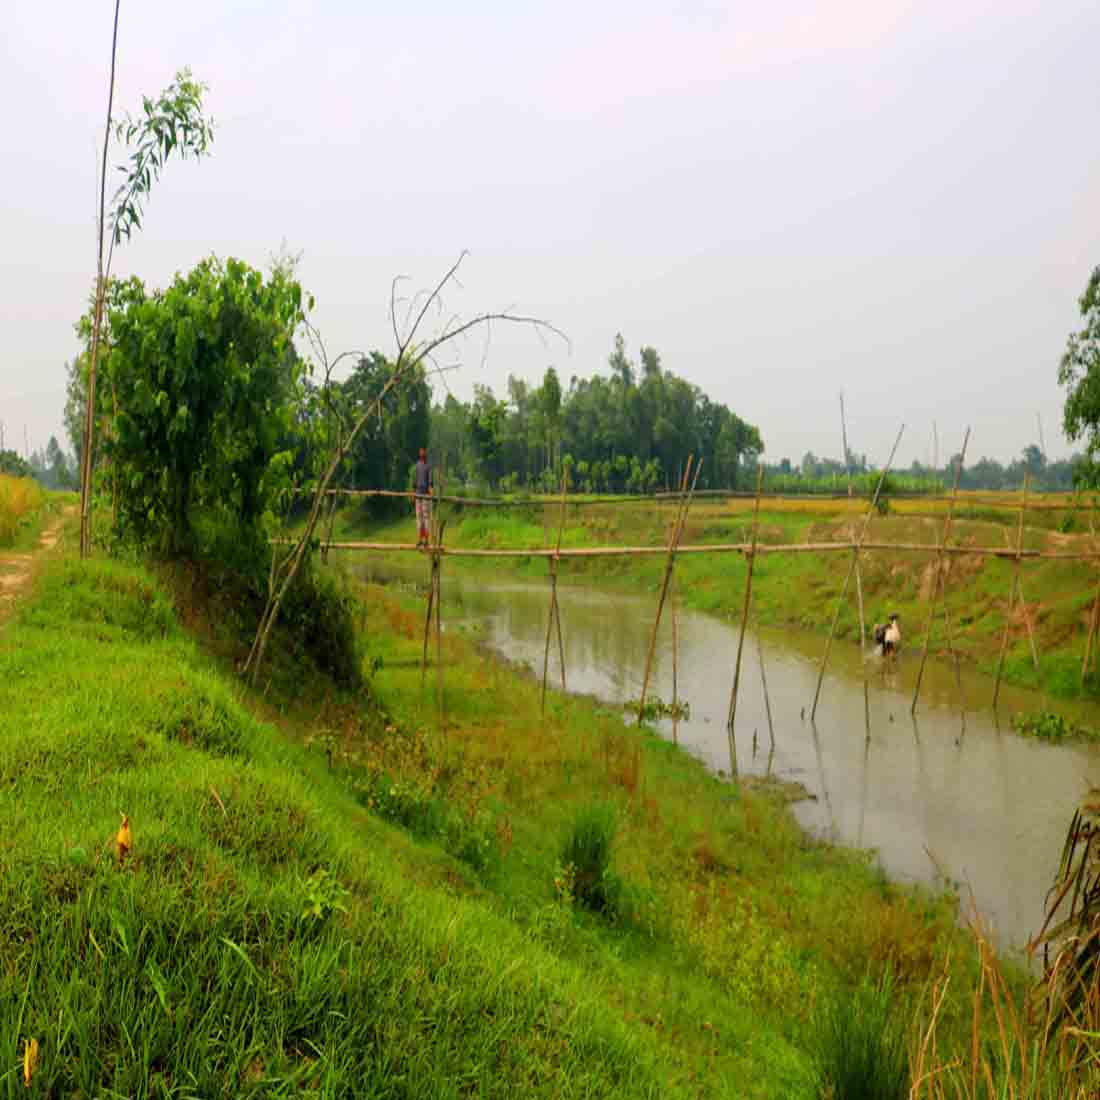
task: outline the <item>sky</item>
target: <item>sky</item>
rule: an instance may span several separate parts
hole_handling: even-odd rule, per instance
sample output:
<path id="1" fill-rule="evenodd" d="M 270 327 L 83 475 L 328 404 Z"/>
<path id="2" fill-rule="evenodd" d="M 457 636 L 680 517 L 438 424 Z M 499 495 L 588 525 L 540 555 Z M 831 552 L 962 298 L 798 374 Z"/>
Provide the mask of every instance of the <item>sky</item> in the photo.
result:
<path id="1" fill-rule="evenodd" d="M 935 422 L 943 460 L 972 428 L 968 457 L 1010 460 L 1042 433 L 1051 458 L 1067 456 L 1056 368 L 1091 269 L 1100 262 L 1100 77 L 1095 63 L 1100 7 L 1094 0 L 776 0 L 754 3 L 559 0 L 553 4 L 248 0 L 121 3 L 115 111 L 134 111 L 187 64 L 208 87 L 207 106 L 217 128 L 211 157 L 199 163 L 170 162 L 154 188 L 141 232 L 116 252 L 114 273 L 161 287 L 211 253 L 264 267 L 282 247 L 301 255 L 298 272 L 329 350 L 394 348 L 388 300 L 395 275 L 414 288 L 431 285 L 465 249 L 460 284 L 446 295 L 447 315 L 506 309 L 546 318 L 569 335 L 570 345 L 501 326 L 456 348 L 456 368 L 436 380 L 464 400 L 480 382 L 503 394 L 509 373 L 537 382 L 551 364 L 565 380 L 603 370 L 619 331 L 635 359 L 642 344 L 657 347 L 664 364 L 761 429 L 768 460 L 841 454 L 838 393 L 844 390 L 850 447 L 881 464 L 904 422 L 899 464 L 930 460 Z M 78 351 L 73 329 L 94 280 L 97 153 L 103 138 L 113 5 L 109 0 L 13 4 L 0 45 L 0 100 L 7 104 L 0 199 L 0 314 L 9 349 L 0 361 L 0 414 L 7 446 L 39 448 L 62 429 L 66 361 Z"/>

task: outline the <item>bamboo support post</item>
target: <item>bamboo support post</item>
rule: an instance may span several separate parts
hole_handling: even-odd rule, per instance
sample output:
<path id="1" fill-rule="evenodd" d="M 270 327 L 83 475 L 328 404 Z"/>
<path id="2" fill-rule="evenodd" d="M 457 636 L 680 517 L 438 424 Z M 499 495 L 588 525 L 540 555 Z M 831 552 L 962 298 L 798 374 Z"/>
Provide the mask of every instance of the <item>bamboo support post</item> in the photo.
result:
<path id="1" fill-rule="evenodd" d="M 1094 651 L 1095 638 L 1100 624 L 1100 577 L 1098 577 L 1090 619 L 1085 652 L 1082 664 L 1081 677 L 1081 684 L 1084 689 L 1088 673 L 1095 660 Z M 1095 544 L 1096 532 L 1093 514 L 1090 512 L 1090 530 Z M 1095 496 L 1093 502 L 1093 513 L 1095 510 Z"/>
<path id="2" fill-rule="evenodd" d="M 673 728 L 672 727 L 674 745 L 678 745 L 679 707 L 678 684 L 678 610 L 675 586 L 675 578 L 673 578 L 670 595 L 671 607 L 672 647 L 672 700 L 673 712 L 672 716 Z"/>
<path id="3" fill-rule="evenodd" d="M 435 563 L 435 632 L 436 654 L 436 685 L 438 716 L 440 732 L 443 728 L 444 722 L 443 667 L 441 648 L 441 605 L 442 601 L 441 582 L 441 554 L 445 525 L 445 521 L 438 521 L 436 548 L 434 553 Z"/>
<path id="4" fill-rule="evenodd" d="M 771 751 L 774 752 L 775 742 L 774 727 L 765 667 L 764 651 L 758 622 L 755 629 L 758 658 L 763 688 L 770 740 Z"/>
<path id="5" fill-rule="evenodd" d="M 557 597 L 557 569 L 565 517 L 566 477 L 563 472 L 555 557 L 550 558 L 550 570 L 551 590 L 544 653 L 544 662 L 540 703 L 540 711 L 544 716 L 550 644 L 553 629 L 556 623 L 561 683 L 561 688 L 564 693 L 566 688 L 564 648 L 560 620 L 560 610 Z"/>
<path id="6" fill-rule="evenodd" d="M 866 644 L 865 614 L 861 573 L 861 567 L 857 550 L 855 564 L 855 573 L 860 630 L 859 645 L 861 654 L 864 652 Z"/>
<path id="7" fill-rule="evenodd" d="M 866 536 L 872 514 L 876 508 L 881 491 L 906 426 L 902 424 L 887 462 L 879 478 L 873 498 L 864 518 L 864 523 L 858 541 L 851 546 L 852 557 L 848 572 L 839 598 L 821 664 L 811 711 L 811 723 L 815 716 L 832 642 L 835 635 L 844 601 L 848 591 L 853 573 L 858 560 L 858 554 Z"/>
<path id="8" fill-rule="evenodd" d="M 1094 642 L 1100 617 L 1100 580 L 1098 580 L 1090 618 L 1089 629 L 1081 672 L 1081 686 L 1085 686 L 1088 672 L 1093 661 Z"/>
<path id="9" fill-rule="evenodd" d="M 436 558 L 432 556 L 430 568 L 430 581 L 425 622 L 421 663 L 421 690 L 425 687 L 427 659 L 433 616 L 438 564 Z"/>
<path id="10" fill-rule="evenodd" d="M 953 491 L 941 537 L 939 551 L 936 560 L 936 575 L 932 588 L 932 605 L 929 614 L 911 707 L 911 715 L 915 713 L 927 658 L 936 609 L 939 597 L 944 588 L 943 569 L 944 556 L 943 551 L 947 544 L 953 518 L 962 468 L 964 464 L 970 433 L 969 426 L 965 432 L 962 450 L 956 465 Z"/>
<path id="11" fill-rule="evenodd" d="M 754 509 L 751 542 L 752 548 L 747 557 L 747 571 L 741 620 L 741 626 L 736 654 L 734 676 L 728 713 L 727 728 L 730 751 L 731 775 L 738 775 L 735 733 L 736 714 L 742 653 L 751 599 L 756 547 L 758 535 L 759 504 L 763 478 L 763 468 L 760 464 L 757 473 L 757 494 Z"/>
<path id="12" fill-rule="evenodd" d="M 996 672 L 992 706 L 996 711 L 1004 662 L 1008 645 L 1011 623 L 1011 618 L 1017 596 L 1023 539 L 1024 521 L 1029 483 L 1028 475 L 1025 475 L 1018 518 L 1017 543 L 1017 555 L 1014 562 L 1008 606 Z"/>
<path id="13" fill-rule="evenodd" d="M 689 456 L 681 487 L 681 502 L 674 519 L 667 546 L 667 558 L 661 586 L 655 620 L 648 649 L 638 712 L 637 724 L 641 725 L 643 719 L 646 698 L 656 645 L 656 641 L 663 609 L 673 572 L 676 549 L 678 545 L 702 464 L 701 460 L 695 468 L 690 490 L 684 495 L 688 480 L 691 476 L 693 456 Z"/>

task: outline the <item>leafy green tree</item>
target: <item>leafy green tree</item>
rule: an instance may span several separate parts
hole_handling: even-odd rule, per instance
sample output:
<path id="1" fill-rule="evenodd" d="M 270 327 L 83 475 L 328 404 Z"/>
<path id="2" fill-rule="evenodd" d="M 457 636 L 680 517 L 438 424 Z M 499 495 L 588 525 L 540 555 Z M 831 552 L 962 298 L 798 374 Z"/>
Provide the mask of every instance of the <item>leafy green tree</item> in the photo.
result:
<path id="1" fill-rule="evenodd" d="M 136 277 L 123 284 L 109 314 L 111 346 L 104 364 L 106 378 L 120 408 L 105 448 L 118 469 L 120 522 L 144 536 L 159 535 L 163 544 L 179 550 L 188 542 L 192 506 L 202 503 L 231 512 L 245 526 L 257 523 L 271 493 L 286 476 L 293 457 L 278 448 L 292 426 L 304 365 L 293 350 L 293 335 L 303 317 L 301 287 L 278 272 L 267 278 L 241 261 L 210 258 L 165 290 L 150 294 Z"/>
<path id="2" fill-rule="evenodd" d="M 202 112 L 206 86 L 194 80 L 188 68 L 178 72 L 169 87 L 155 100 L 143 97 L 143 113 L 136 118 L 127 115 L 120 123 L 113 123 L 114 78 L 119 8 L 117 1 L 115 8 L 110 81 L 100 180 L 96 285 L 88 354 L 86 416 L 81 454 L 81 557 L 86 556 L 90 548 L 90 514 L 93 472 L 95 456 L 96 418 L 100 408 L 96 382 L 104 313 L 115 246 L 140 226 L 144 207 L 152 185 L 171 156 L 200 158 L 206 154 L 213 137 L 213 124 L 205 119 Z M 116 138 L 132 149 L 128 165 L 122 167 L 123 181 L 112 200 L 110 248 L 104 261 L 108 144 L 113 127 Z"/>
<path id="3" fill-rule="evenodd" d="M 1100 265 L 1092 272 L 1085 290 L 1079 300 L 1079 309 L 1083 324 L 1080 330 L 1070 335 L 1059 367 L 1058 382 L 1068 390 L 1064 408 L 1064 430 L 1071 442 L 1084 438 L 1086 444 L 1085 455 L 1078 472 L 1080 482 L 1091 487 L 1100 486 Z"/>

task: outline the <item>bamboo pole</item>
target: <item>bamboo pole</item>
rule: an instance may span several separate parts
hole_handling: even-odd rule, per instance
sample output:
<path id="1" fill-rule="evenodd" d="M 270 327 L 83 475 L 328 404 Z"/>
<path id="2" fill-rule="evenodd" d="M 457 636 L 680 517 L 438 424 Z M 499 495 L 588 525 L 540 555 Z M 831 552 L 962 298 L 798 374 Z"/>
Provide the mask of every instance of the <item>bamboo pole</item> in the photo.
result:
<path id="1" fill-rule="evenodd" d="M 864 523 L 857 543 L 851 544 L 852 558 L 849 568 L 838 602 L 819 672 L 811 713 L 811 723 L 814 719 L 833 638 L 838 624 L 840 615 L 858 557 L 858 553 L 868 530 L 871 517 L 877 505 L 883 484 L 891 466 L 905 426 L 902 424 L 887 462 L 879 478 L 871 504 L 864 517 Z"/>
<path id="2" fill-rule="evenodd" d="M 557 623 L 557 633 L 562 691 L 566 691 L 564 653 L 560 624 L 560 611 L 558 605 L 556 588 L 558 559 L 557 555 L 560 551 L 565 512 L 566 477 L 563 471 L 556 549 L 555 556 L 550 559 L 550 572 L 551 588 L 544 653 L 544 663 L 540 701 L 540 710 L 544 716 L 550 644 L 554 624 Z"/>
<path id="3" fill-rule="evenodd" d="M 965 432 L 962 450 L 956 465 L 953 492 L 947 516 L 945 520 L 936 562 L 936 577 L 933 585 L 932 602 L 920 660 L 911 709 L 911 715 L 915 713 L 927 657 L 936 608 L 939 596 L 944 587 L 942 568 L 943 564 L 943 550 L 947 543 L 953 518 L 959 483 L 968 445 L 970 430 L 969 426 Z"/>
<path id="4" fill-rule="evenodd" d="M 421 664 L 421 690 L 423 691 L 426 680 L 426 674 L 427 658 L 433 618 L 434 602 L 436 590 L 437 568 L 437 561 L 433 555 L 430 566 L 430 582 L 426 616 L 425 620 Z"/>
<path id="5" fill-rule="evenodd" d="M 766 712 L 769 730 L 771 751 L 774 752 L 775 742 L 774 727 L 770 702 L 770 698 L 766 676 L 764 653 L 758 622 L 755 629 L 758 657 L 765 702 Z"/>
<path id="6" fill-rule="evenodd" d="M 859 619 L 860 628 L 859 645 L 861 654 L 864 652 L 866 644 L 865 614 L 861 573 L 858 550 L 855 553 L 855 573 Z"/>
<path id="7" fill-rule="evenodd" d="M 445 521 L 437 520 L 437 547 L 435 553 L 435 626 L 436 658 L 436 682 L 438 717 L 440 732 L 444 727 L 443 668 L 441 649 L 441 605 L 442 601 L 441 582 L 441 557 L 440 550 L 442 546 L 445 526 Z"/>
<path id="8" fill-rule="evenodd" d="M 1094 661 L 1094 643 L 1097 630 L 1100 625 L 1100 576 L 1098 576 L 1096 589 L 1094 598 L 1081 674 L 1081 684 L 1084 689 L 1089 669 Z M 1096 535 L 1095 523 L 1093 514 L 1095 510 L 1095 496 L 1090 514 L 1090 532 L 1095 543 Z"/>
<path id="9" fill-rule="evenodd" d="M 678 705 L 678 611 L 675 584 L 675 578 L 672 579 L 670 597 L 671 602 L 672 648 L 672 673 L 673 739 L 674 745 L 678 745 L 679 710 Z"/>
<path id="10" fill-rule="evenodd" d="M 758 464 L 757 494 L 753 517 L 752 536 L 752 548 L 747 559 L 747 573 L 744 594 L 740 633 L 736 654 L 734 676 L 728 713 L 727 728 L 730 751 L 731 775 L 738 775 L 735 733 L 735 723 L 742 653 L 752 592 L 752 584 L 755 560 L 755 550 L 758 538 L 758 525 L 760 494 L 763 477 L 763 466 Z"/>
<path id="11" fill-rule="evenodd" d="M 654 624 L 648 649 L 638 713 L 637 724 L 641 725 L 643 719 L 645 703 L 656 645 L 656 641 L 663 608 L 672 576 L 676 550 L 702 465 L 702 459 L 695 468 L 690 490 L 681 500 L 680 507 L 676 515 L 667 546 L 667 557 Z M 687 487 L 687 480 L 691 475 L 693 456 L 689 456 L 681 489 Z"/>
<path id="12" fill-rule="evenodd" d="M 1028 490 L 1029 478 L 1025 475 L 1019 511 L 1017 537 L 1017 554 L 1014 565 L 1008 606 L 996 672 L 992 706 L 996 711 L 1003 668 L 1009 637 L 1012 613 L 1017 595 L 1022 547 L 1023 541 L 1024 520 Z"/>
<path id="13" fill-rule="evenodd" d="M 781 554 L 848 552 L 908 552 L 997 558 L 1015 560 L 1016 550 L 1000 546 L 941 546 L 926 543 L 847 541 L 829 541 L 782 544 L 762 544 L 757 547 L 756 554 Z M 504 549 L 440 548 L 442 557 L 511 559 L 524 558 L 546 558 L 577 559 L 611 557 L 666 556 L 666 546 L 606 546 L 565 548 L 558 553 L 548 547 L 528 547 Z M 415 543 L 352 541 L 331 541 L 329 549 L 402 553 L 415 553 L 419 549 Z M 1024 560 L 1086 561 L 1100 564 L 1100 549 L 1088 552 L 1061 552 L 1024 549 L 1019 555 Z M 677 545 L 676 554 L 746 554 L 752 549 L 749 543 Z M 271 538 L 269 545 L 295 545 L 296 539 Z"/>
<path id="14" fill-rule="evenodd" d="M 860 563 L 857 554 L 855 572 L 860 629 L 859 643 L 861 654 L 864 650 L 866 634 L 864 605 Z M 842 439 L 848 486 L 848 498 L 852 500 L 853 494 L 852 475 L 846 433 L 846 420 L 843 391 L 840 392 L 840 406 L 842 426 Z"/>

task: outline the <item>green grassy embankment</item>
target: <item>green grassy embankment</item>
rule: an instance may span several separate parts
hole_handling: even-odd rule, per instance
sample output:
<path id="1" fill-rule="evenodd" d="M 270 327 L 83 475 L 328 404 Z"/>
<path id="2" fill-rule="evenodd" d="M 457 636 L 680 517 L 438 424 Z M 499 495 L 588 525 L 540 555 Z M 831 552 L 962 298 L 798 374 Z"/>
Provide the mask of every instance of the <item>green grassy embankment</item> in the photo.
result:
<path id="1" fill-rule="evenodd" d="M 1097 571 L 1086 562 L 1024 560 L 1021 570 L 1022 589 L 1041 662 L 1035 670 L 1025 620 L 1018 604 L 1013 612 L 1004 674 L 1006 681 L 1041 689 L 1064 699 L 1100 697 L 1100 674 L 1092 673 L 1082 690 L 1081 667 L 1097 581 Z M 759 554 L 753 578 L 753 614 L 764 625 L 792 625 L 825 633 L 830 627 L 851 557 L 841 553 Z M 990 674 L 996 669 L 1013 576 L 1012 561 L 957 555 L 946 560 L 945 583 L 955 645 L 963 660 Z M 861 567 L 867 627 L 897 610 L 909 645 L 919 645 L 927 623 L 935 575 L 934 555 L 915 551 L 875 551 L 862 554 Z M 455 547 L 498 548 L 554 544 L 558 514 L 557 502 L 524 509 L 445 508 L 447 544 Z M 663 546 L 674 505 L 631 501 L 569 509 L 562 548 L 602 545 Z M 860 530 L 866 501 L 812 500 L 764 503 L 760 515 L 760 542 L 769 544 L 849 540 Z M 693 608 L 732 619 L 740 616 L 747 567 L 741 554 L 680 555 L 675 566 L 682 600 Z M 936 545 L 942 533 L 943 502 L 901 501 L 886 515 L 872 518 L 867 539 L 872 542 Z M 751 537 L 752 501 L 697 502 L 689 513 L 683 544 L 747 542 Z M 951 536 L 953 545 L 1016 547 L 1016 518 L 1008 501 L 1003 508 L 969 502 L 962 493 Z M 559 576 L 626 584 L 656 592 L 665 564 L 662 556 L 567 561 Z M 1062 533 L 1069 511 L 1029 512 L 1023 543 L 1026 548 L 1064 552 L 1093 549 L 1085 512 L 1079 513 L 1072 533 Z M 367 524 L 349 509 L 337 521 L 337 536 L 412 542 L 416 536 L 411 519 Z M 513 570 L 533 576 L 545 575 L 548 565 L 541 559 L 477 561 L 453 558 L 447 568 Z M 838 637 L 858 638 L 858 608 L 854 582 L 840 614 Z M 933 638 L 933 653 L 945 650 L 943 619 L 939 615 Z"/>
<path id="2" fill-rule="evenodd" d="M 0 1095 L 19 1096 L 732 1097 L 815 1097 L 810 1061 L 819 1006 L 844 1002 L 865 974 L 892 965 L 903 992 L 916 993 L 951 951 L 954 993 L 944 1016 L 961 1024 L 971 979 L 948 906 L 889 885 L 858 855 L 813 844 L 796 826 L 778 792 L 736 792 L 656 736 L 624 727 L 621 716 L 586 700 L 553 696 L 540 722 L 537 687 L 455 637 L 445 639 L 447 729 L 434 732 L 434 690 L 420 691 L 418 609 L 374 587 L 363 592 L 370 689 L 351 695 L 291 667 L 289 651 L 277 656 L 267 698 L 244 688 L 229 667 L 248 631 L 226 608 L 197 602 L 179 570 L 159 578 L 141 566 L 54 555 L 0 636 L 0 793 L 5 809 L 0 851 Z M 583 908 L 584 870 L 563 866 L 563 843 L 592 805 L 618 821 L 600 913 Z M 40 1046 L 31 1088 L 25 1090 L 16 1060 L 32 1037 Z M 123 812 L 129 816 L 133 849 L 121 862 L 112 843 Z"/>

